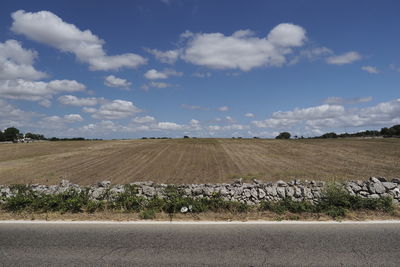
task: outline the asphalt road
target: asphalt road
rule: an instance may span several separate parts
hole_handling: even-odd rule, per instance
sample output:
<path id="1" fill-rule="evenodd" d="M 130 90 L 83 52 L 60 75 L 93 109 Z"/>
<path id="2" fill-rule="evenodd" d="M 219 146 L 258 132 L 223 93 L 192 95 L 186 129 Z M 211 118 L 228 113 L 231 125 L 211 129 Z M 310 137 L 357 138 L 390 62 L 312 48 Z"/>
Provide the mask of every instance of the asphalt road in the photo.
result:
<path id="1" fill-rule="evenodd" d="M 178 225 L 172 224 L 24 224 L 0 223 L 0 266 L 88 266 L 233 266 L 400 266 L 400 224 L 236 224 L 200 225 L 188 224 Z"/>

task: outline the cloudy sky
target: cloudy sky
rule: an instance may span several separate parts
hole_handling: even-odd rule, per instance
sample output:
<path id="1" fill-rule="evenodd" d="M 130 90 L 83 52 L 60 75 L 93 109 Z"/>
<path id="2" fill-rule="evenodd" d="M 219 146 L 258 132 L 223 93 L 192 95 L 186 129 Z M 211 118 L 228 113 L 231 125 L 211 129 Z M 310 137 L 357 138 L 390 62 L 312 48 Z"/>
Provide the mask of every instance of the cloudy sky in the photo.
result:
<path id="1" fill-rule="evenodd" d="M 58 137 L 82 136 L 89 138 L 134 138 L 148 136 L 247 137 L 273 137 L 283 130 L 297 135 L 312 136 L 331 131 L 340 133 L 379 128 L 400 123 L 400 30 L 399 1 L 211 1 L 202 0 L 72 1 L 35 1 L 1 0 L 0 6 L 0 129 L 15 126 L 25 132 L 30 131 Z"/>

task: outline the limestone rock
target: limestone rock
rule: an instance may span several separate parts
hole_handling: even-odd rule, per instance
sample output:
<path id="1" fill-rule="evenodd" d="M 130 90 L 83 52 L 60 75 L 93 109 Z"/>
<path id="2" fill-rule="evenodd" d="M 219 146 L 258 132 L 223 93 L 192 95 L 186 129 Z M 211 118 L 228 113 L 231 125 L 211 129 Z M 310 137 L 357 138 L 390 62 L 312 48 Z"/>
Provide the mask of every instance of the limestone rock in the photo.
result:
<path id="1" fill-rule="evenodd" d="M 276 191 L 277 191 L 278 196 L 282 198 L 285 198 L 286 194 L 285 193 L 285 188 L 283 187 L 277 187 Z"/>
<path id="2" fill-rule="evenodd" d="M 69 180 L 63 179 L 62 181 L 61 179 L 60 186 L 61 187 L 69 187 L 71 184 Z"/>
<path id="3" fill-rule="evenodd" d="M 298 198 L 301 197 L 302 197 L 302 193 L 301 188 L 297 187 L 294 187 L 294 197 Z"/>
<path id="4" fill-rule="evenodd" d="M 219 193 L 223 196 L 225 196 L 229 194 L 228 190 L 224 187 L 220 189 Z"/>
<path id="5" fill-rule="evenodd" d="M 287 197 L 291 197 L 294 196 L 294 188 L 292 187 L 286 187 L 286 195 Z"/>
<path id="6" fill-rule="evenodd" d="M 91 196 L 95 199 L 101 199 L 106 192 L 107 190 L 104 188 L 97 188 L 93 190 L 91 194 Z"/>
<path id="7" fill-rule="evenodd" d="M 380 181 L 373 183 L 370 184 L 369 188 L 371 193 L 373 194 L 378 193 L 376 194 L 381 194 L 386 192 L 386 188 L 384 187 Z"/>
<path id="8" fill-rule="evenodd" d="M 357 184 L 358 183 L 353 182 L 349 182 L 347 185 L 349 186 L 354 193 L 356 193 L 362 190 L 362 187 Z"/>
<path id="9" fill-rule="evenodd" d="M 286 187 L 287 185 L 287 183 L 281 180 L 278 180 L 276 183 L 277 186 L 280 187 Z"/>
<path id="10" fill-rule="evenodd" d="M 390 190 L 395 188 L 397 185 L 396 183 L 390 182 L 382 182 L 382 185 L 386 188 Z"/>
<path id="11" fill-rule="evenodd" d="M 369 180 L 374 183 L 377 183 L 381 181 L 377 178 L 375 177 L 374 177 L 370 177 L 370 179 Z"/>
<path id="12" fill-rule="evenodd" d="M 256 199 L 258 198 L 258 193 L 256 189 L 254 188 L 253 187 L 250 191 L 252 197 Z"/>
<path id="13" fill-rule="evenodd" d="M 142 190 L 143 194 L 146 194 L 144 195 L 152 197 L 156 195 L 156 191 L 154 187 L 148 186 L 142 186 Z"/>
<path id="14" fill-rule="evenodd" d="M 270 187 L 270 186 L 266 187 L 265 188 L 266 192 L 268 196 L 277 196 L 277 188 L 274 186 Z"/>
<path id="15" fill-rule="evenodd" d="M 304 187 L 303 190 L 303 195 L 305 198 L 312 199 L 313 197 L 313 193 L 312 195 L 311 189 L 307 188 L 309 187 Z"/>
<path id="16" fill-rule="evenodd" d="M 250 198 L 251 196 L 251 191 L 249 189 L 245 189 L 244 188 L 243 193 L 246 198 Z"/>
<path id="17" fill-rule="evenodd" d="M 263 189 L 259 188 L 258 190 L 258 194 L 260 199 L 264 199 L 266 195 L 265 191 Z"/>
<path id="18" fill-rule="evenodd" d="M 111 182 L 109 181 L 101 181 L 103 182 L 99 182 L 98 185 L 100 187 L 108 188 L 111 184 Z"/>

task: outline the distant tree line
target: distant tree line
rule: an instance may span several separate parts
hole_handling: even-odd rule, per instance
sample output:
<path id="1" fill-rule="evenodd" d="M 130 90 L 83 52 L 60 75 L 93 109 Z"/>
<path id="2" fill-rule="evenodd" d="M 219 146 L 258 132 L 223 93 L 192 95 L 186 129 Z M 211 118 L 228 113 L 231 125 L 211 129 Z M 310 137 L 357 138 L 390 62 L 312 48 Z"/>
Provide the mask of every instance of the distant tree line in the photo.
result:
<path id="1" fill-rule="evenodd" d="M 62 138 L 52 137 L 45 140 L 52 141 L 81 141 L 88 140 L 82 137 L 66 138 Z"/>
<path id="2" fill-rule="evenodd" d="M 143 137 L 140 139 L 173 139 L 170 137 Z"/>
<path id="3" fill-rule="evenodd" d="M 380 130 L 381 131 L 375 130 L 370 130 L 362 131 L 354 133 L 349 133 L 337 134 L 333 132 L 322 134 L 324 135 L 313 137 L 316 138 L 336 138 L 357 137 L 400 137 L 400 125 L 395 125 L 389 128 L 385 127 Z"/>
<path id="4" fill-rule="evenodd" d="M 349 133 L 337 134 L 333 132 L 326 133 L 320 136 L 310 137 L 309 138 L 323 139 L 332 138 L 336 138 L 357 137 L 400 137 L 400 125 L 395 125 L 389 128 L 385 127 L 380 130 L 381 131 L 375 130 L 370 130 L 362 131 L 354 133 Z M 276 139 L 290 139 L 291 135 L 289 132 L 283 132 L 276 136 Z M 303 140 L 304 137 L 299 138 Z M 297 136 L 295 136 L 295 139 L 297 139 Z"/>
<path id="5" fill-rule="evenodd" d="M 0 129 L 0 142 L 8 141 L 11 142 L 18 142 L 18 140 L 38 140 L 59 141 L 74 141 L 89 140 L 82 137 L 66 138 L 59 138 L 55 137 L 47 138 L 42 134 L 38 134 L 32 133 L 29 132 L 24 134 L 20 132 L 20 130 L 14 127 L 10 127 L 2 131 Z M 92 140 L 103 140 L 101 139 L 89 139 Z"/>

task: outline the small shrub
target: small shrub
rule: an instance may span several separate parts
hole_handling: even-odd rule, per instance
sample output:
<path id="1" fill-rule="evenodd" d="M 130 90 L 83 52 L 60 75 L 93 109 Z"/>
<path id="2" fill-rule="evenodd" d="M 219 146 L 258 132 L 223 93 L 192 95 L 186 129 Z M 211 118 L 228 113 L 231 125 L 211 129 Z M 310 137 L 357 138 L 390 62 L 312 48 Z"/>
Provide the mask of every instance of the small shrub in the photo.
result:
<path id="1" fill-rule="evenodd" d="M 301 218 L 297 215 L 290 215 L 288 218 L 288 220 L 298 220 Z"/>
<path id="2" fill-rule="evenodd" d="M 156 214 L 156 211 L 152 209 L 144 209 L 146 210 L 142 210 L 139 215 L 141 219 L 146 219 L 144 220 L 150 219 L 154 219 Z"/>
<path id="3" fill-rule="evenodd" d="M 346 208 L 350 207 L 351 202 L 350 201 L 350 194 L 344 189 L 343 185 L 341 185 L 334 183 L 330 183 L 332 184 L 328 184 L 322 192 L 321 198 L 319 199 L 318 206 L 321 210 L 327 210 L 331 208 L 329 207 L 342 207 Z"/>
<path id="4" fill-rule="evenodd" d="M 138 194 L 138 186 L 129 184 L 125 184 L 127 185 L 124 185 L 124 193 L 131 195 L 135 195 Z"/>
<path id="5" fill-rule="evenodd" d="M 386 212 L 393 212 L 395 208 L 395 206 L 391 197 L 384 197 L 379 199 L 380 201 L 380 205 L 378 205 L 379 209 Z"/>
<path id="6" fill-rule="evenodd" d="M 110 208 L 125 211 L 132 211 L 139 212 L 141 209 L 143 205 L 144 198 L 133 195 L 125 194 L 127 193 L 123 193 L 119 195 L 118 195 L 115 200 L 111 203 L 110 204 Z"/>
<path id="7" fill-rule="evenodd" d="M 162 210 L 170 214 L 176 213 L 180 211 L 182 207 L 188 207 L 188 206 L 193 204 L 194 202 L 192 198 L 176 197 L 172 197 L 174 198 L 169 198 L 165 199 L 165 201 L 162 207 Z"/>
<path id="8" fill-rule="evenodd" d="M 82 208 L 86 205 L 88 201 L 88 197 L 87 192 L 79 192 L 72 189 L 68 191 L 62 193 L 51 195 L 53 194 L 39 194 L 30 190 L 21 187 L 17 188 L 13 188 L 15 195 L 5 200 L 3 205 L 4 209 L 10 211 L 14 212 L 27 211 L 33 211 L 46 212 L 50 211 L 71 212 L 78 212 L 82 211 Z"/>
<path id="9" fill-rule="evenodd" d="M 27 196 L 23 194 L 18 194 L 16 195 L 11 197 L 5 200 L 3 206 L 5 210 L 13 212 L 19 212 L 24 210 L 31 205 L 32 201 L 32 199 Z"/>
<path id="10" fill-rule="evenodd" d="M 340 218 L 345 216 L 347 211 L 345 208 L 341 207 L 335 207 L 333 206 L 326 210 L 324 210 L 324 213 L 333 218 L 336 219 Z"/>
<path id="11" fill-rule="evenodd" d="M 159 212 L 163 211 L 163 208 L 165 204 L 165 200 L 157 197 L 155 197 L 153 198 L 148 200 L 145 207 L 148 209 L 151 209 L 156 211 Z"/>
<path id="12" fill-rule="evenodd" d="M 61 212 L 70 212 L 74 213 L 78 212 L 82 212 L 84 208 L 87 204 L 89 201 L 89 197 L 86 191 L 79 192 L 73 189 L 70 190 L 65 192 L 59 195 L 60 199 L 59 210 Z"/>
<path id="13" fill-rule="evenodd" d="M 291 200 L 293 199 L 288 197 L 278 201 L 274 201 L 262 202 L 259 209 L 263 210 L 267 210 L 280 214 L 282 214 L 286 212 L 298 213 L 307 212 L 313 212 L 315 211 L 315 207 L 311 202 L 303 200 L 304 201 L 297 201 Z"/>
<path id="14" fill-rule="evenodd" d="M 249 212 L 251 208 L 248 204 L 239 202 L 235 202 L 231 201 L 232 202 L 228 202 L 228 206 L 227 208 L 230 212 L 237 213 L 244 213 Z"/>
<path id="15" fill-rule="evenodd" d="M 90 213 L 95 213 L 93 212 L 99 211 L 104 209 L 105 203 L 101 201 L 97 201 L 89 200 L 87 204 L 86 205 L 85 210 Z"/>
<path id="16" fill-rule="evenodd" d="M 385 197 L 374 199 L 367 198 L 363 198 L 359 196 L 350 195 L 348 191 L 344 189 L 342 185 L 336 184 L 329 184 L 322 193 L 322 195 L 316 207 L 318 211 L 323 212 L 330 216 L 334 218 L 340 217 L 344 217 L 349 209 L 354 210 L 374 210 L 388 212 L 392 212 L 394 209 L 394 205 L 390 197 Z"/>
<path id="17" fill-rule="evenodd" d="M 260 205 L 260 210 L 265 211 L 270 211 L 274 212 L 278 214 L 282 214 L 287 211 L 287 208 L 285 206 L 281 205 L 281 202 L 279 201 L 262 201 Z"/>
<path id="18" fill-rule="evenodd" d="M 124 192 L 117 195 L 116 196 L 114 200 L 108 203 L 108 208 L 113 209 L 130 212 L 131 211 L 139 212 L 142 208 L 144 204 L 143 204 L 145 199 L 142 197 L 137 196 L 138 193 L 138 189 L 136 185 L 129 185 L 129 184 L 124 186 Z"/>

